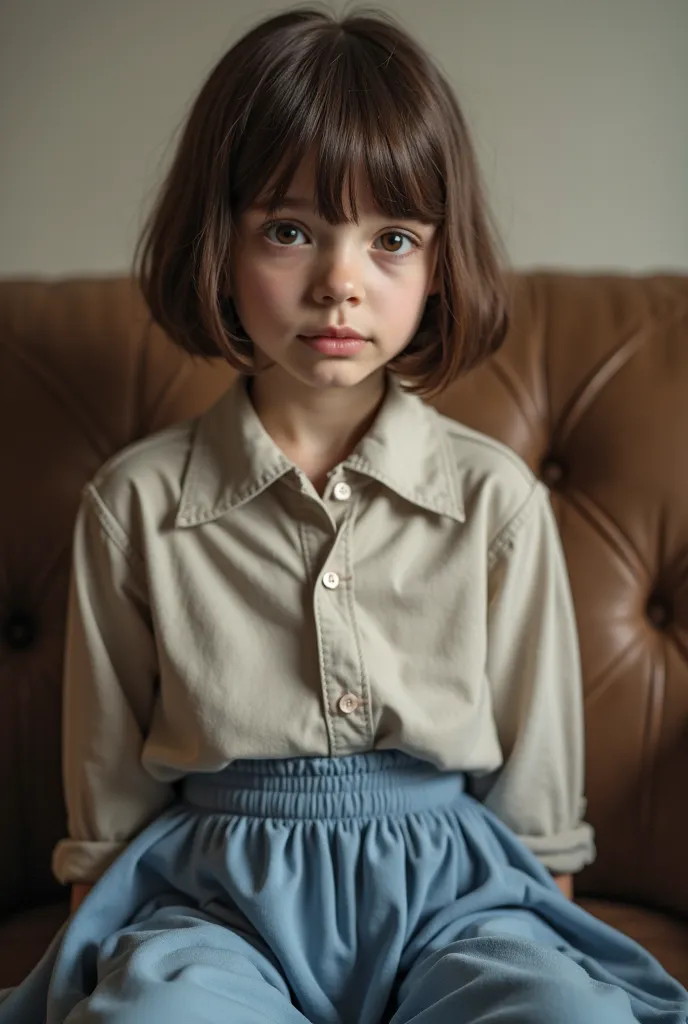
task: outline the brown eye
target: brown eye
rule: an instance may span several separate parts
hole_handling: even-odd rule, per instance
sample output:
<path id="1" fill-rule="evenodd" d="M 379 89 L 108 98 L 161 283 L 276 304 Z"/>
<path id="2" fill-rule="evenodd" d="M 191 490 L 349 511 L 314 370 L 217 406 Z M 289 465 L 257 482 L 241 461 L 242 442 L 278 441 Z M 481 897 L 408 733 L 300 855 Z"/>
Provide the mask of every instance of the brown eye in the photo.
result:
<path id="1" fill-rule="evenodd" d="M 276 222 L 267 226 L 265 230 L 265 234 L 270 240 L 275 242 L 280 245 L 287 247 L 293 247 L 295 241 L 298 241 L 298 236 L 303 235 L 303 231 L 295 225 L 287 222 Z"/>
<path id="2" fill-rule="evenodd" d="M 379 237 L 378 241 L 384 240 L 383 247 L 383 251 L 393 255 L 406 255 L 419 246 L 413 238 L 405 233 L 396 231 L 385 232 L 385 233 Z M 408 248 L 403 250 L 404 243 L 408 243 Z"/>

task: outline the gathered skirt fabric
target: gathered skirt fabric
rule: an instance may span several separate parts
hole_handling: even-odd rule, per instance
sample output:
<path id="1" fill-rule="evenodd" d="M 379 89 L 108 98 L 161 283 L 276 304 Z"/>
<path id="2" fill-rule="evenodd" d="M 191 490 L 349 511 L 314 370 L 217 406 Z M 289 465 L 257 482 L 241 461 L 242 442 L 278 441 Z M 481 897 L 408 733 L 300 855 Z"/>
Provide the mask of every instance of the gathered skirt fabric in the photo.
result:
<path id="1" fill-rule="evenodd" d="M 445 773 L 395 750 L 335 758 L 237 761 L 221 772 L 190 775 L 184 780 L 179 800 L 140 833 L 106 872 L 21 986 L 0 994 L 0 1024 L 326 1024 L 688 1024 L 688 992 L 642 947 L 566 899 L 536 857 L 487 809 L 467 793 L 464 773 Z"/>

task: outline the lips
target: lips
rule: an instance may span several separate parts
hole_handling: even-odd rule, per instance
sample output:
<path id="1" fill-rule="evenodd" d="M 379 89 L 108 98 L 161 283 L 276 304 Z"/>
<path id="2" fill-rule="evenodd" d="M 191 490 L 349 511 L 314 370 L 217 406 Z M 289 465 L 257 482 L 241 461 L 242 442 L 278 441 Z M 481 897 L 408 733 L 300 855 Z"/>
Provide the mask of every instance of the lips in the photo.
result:
<path id="1" fill-rule="evenodd" d="M 368 343 L 365 338 L 352 336 L 336 337 L 324 335 L 316 336 L 300 336 L 300 338 L 308 347 L 326 357 L 348 357 L 355 356 L 365 348 Z"/>
<path id="2" fill-rule="evenodd" d="M 299 335 L 304 338 L 322 338 L 345 339 L 352 339 L 361 341 L 366 340 L 364 335 L 363 335 L 352 327 L 345 326 L 341 327 L 327 327 L 317 328 Z"/>

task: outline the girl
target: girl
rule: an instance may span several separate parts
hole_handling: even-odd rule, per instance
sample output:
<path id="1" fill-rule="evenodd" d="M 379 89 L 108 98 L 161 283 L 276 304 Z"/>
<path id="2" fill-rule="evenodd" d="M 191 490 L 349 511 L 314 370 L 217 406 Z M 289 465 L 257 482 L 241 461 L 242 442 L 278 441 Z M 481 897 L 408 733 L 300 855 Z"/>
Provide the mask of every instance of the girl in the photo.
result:
<path id="1" fill-rule="evenodd" d="M 594 857 L 591 829 L 584 821 L 581 689 L 573 610 L 558 535 L 544 489 L 508 448 L 440 416 L 423 400 L 497 350 L 506 330 L 504 292 L 464 119 L 445 80 L 408 36 L 386 18 L 355 13 L 341 22 L 310 8 L 275 17 L 251 31 L 218 62 L 194 105 L 176 157 L 137 254 L 141 285 L 155 320 L 190 353 L 224 357 L 240 372 L 234 385 L 203 415 L 135 443 L 111 459 L 85 487 L 76 525 L 65 677 L 65 775 L 70 835 L 55 849 L 55 874 L 74 886 L 74 914 L 29 978 L 0 1002 L 0 1024 L 259 1024 L 411 1024 L 686 1023 L 688 995 L 644 950 L 570 902 L 570 876 Z"/>

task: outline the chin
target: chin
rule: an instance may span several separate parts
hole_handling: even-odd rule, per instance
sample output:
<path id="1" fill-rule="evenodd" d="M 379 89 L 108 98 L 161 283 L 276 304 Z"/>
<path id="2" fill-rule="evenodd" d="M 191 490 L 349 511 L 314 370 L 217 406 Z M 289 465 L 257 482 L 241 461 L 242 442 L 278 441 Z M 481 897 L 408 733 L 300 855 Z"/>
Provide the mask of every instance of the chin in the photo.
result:
<path id="1" fill-rule="evenodd" d="M 328 365 L 322 364 L 316 368 L 308 375 L 312 386 L 320 388 L 351 388 L 361 384 L 370 378 L 381 373 L 383 368 L 366 368 L 356 365 L 353 361 L 332 366 L 332 361 L 328 361 Z"/>
<path id="2" fill-rule="evenodd" d="M 288 358 L 284 352 L 278 361 L 274 356 L 265 358 L 272 363 L 263 370 L 271 377 L 274 385 L 280 379 L 287 389 L 292 382 L 317 390 L 351 388 L 358 386 L 384 373 L 385 366 L 376 364 L 374 360 L 359 360 L 355 358 L 324 358 L 304 360 L 299 358 Z"/>

